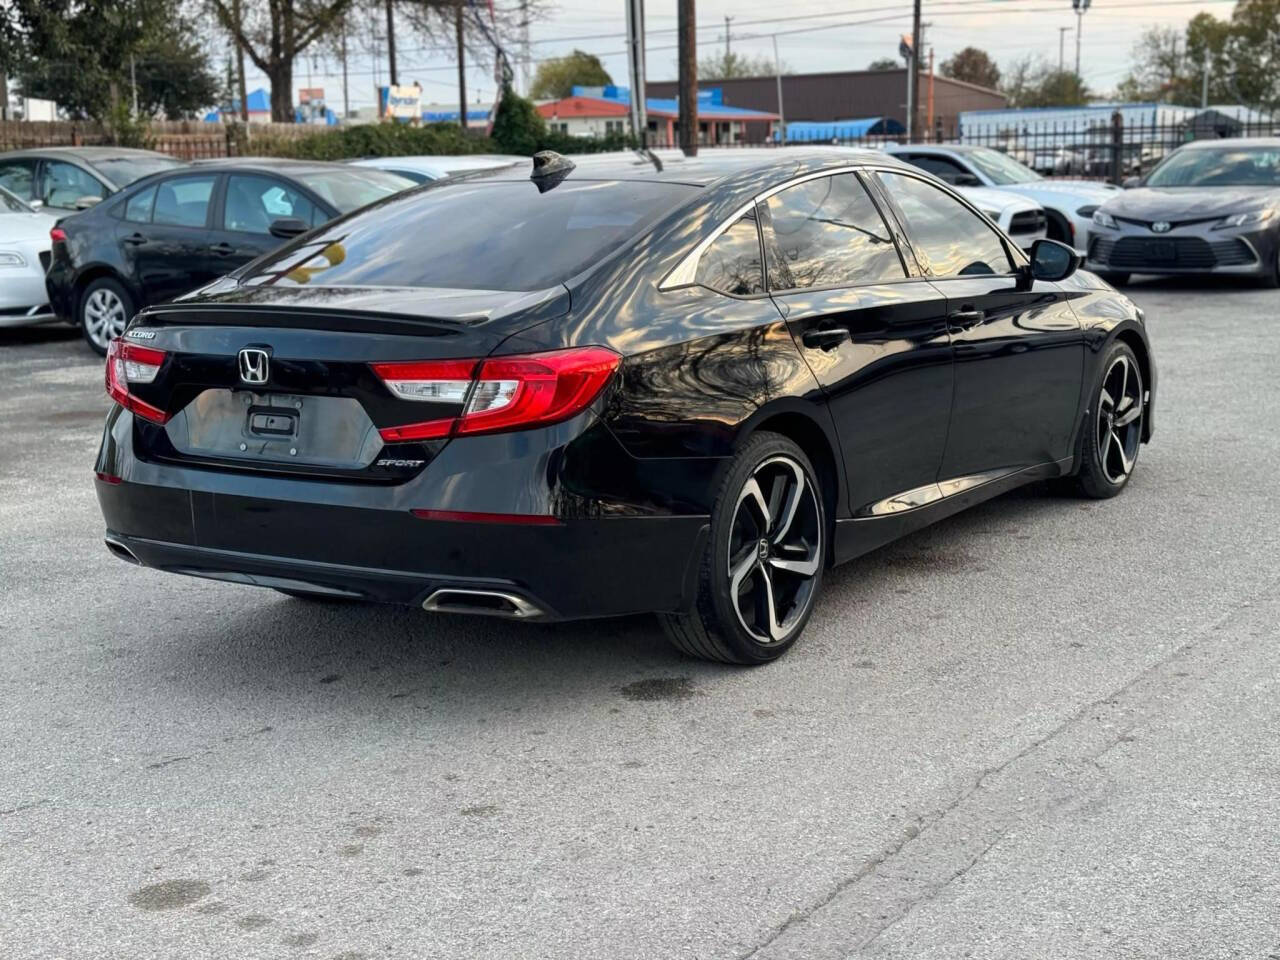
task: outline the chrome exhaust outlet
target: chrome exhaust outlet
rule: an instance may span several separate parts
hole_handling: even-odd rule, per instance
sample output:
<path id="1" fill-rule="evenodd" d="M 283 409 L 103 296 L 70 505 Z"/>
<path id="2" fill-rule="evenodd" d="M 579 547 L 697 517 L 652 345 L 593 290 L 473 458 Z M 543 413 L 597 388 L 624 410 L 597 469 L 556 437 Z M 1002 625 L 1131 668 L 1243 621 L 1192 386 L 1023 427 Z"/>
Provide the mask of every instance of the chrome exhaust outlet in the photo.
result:
<path id="1" fill-rule="evenodd" d="M 141 562 L 125 544 L 111 537 L 105 537 L 104 542 L 109 552 L 118 558 L 135 565 L 142 566 Z"/>
<path id="2" fill-rule="evenodd" d="M 497 616 L 512 619 L 526 619 L 539 616 L 544 612 L 525 598 L 513 593 L 501 591 L 455 588 L 442 588 L 435 591 L 423 602 L 422 607 L 425 611 L 432 612 Z"/>

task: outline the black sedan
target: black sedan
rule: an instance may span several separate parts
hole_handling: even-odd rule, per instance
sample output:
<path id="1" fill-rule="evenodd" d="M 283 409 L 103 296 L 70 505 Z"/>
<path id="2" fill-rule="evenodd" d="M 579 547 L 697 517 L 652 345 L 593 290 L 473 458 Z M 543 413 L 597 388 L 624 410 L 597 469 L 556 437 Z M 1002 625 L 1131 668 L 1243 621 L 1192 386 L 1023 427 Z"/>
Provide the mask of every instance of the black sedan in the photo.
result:
<path id="1" fill-rule="evenodd" d="M 1029 258 L 961 196 L 931 176 L 884 155 L 779 150 L 666 165 L 583 164 L 540 154 L 531 176 L 505 171 L 421 187 L 337 220 L 179 302 L 142 311 L 108 355 L 109 414 L 95 471 L 109 549 L 121 558 L 158 569 L 268 587 L 296 596 L 377 599 L 442 611 L 547 620 L 657 611 L 676 647 L 695 656 L 750 665 L 774 659 L 796 642 L 814 608 L 824 569 L 1031 480 L 1063 477 L 1094 498 L 1124 490 L 1151 429 L 1156 375 L 1141 310 L 1078 266 L 1067 246 L 1041 239 Z"/>
<path id="2" fill-rule="evenodd" d="M 314 226 L 414 185 L 411 181 L 391 173 L 336 164 L 268 159 L 208 162 L 145 178 L 90 210 L 61 220 L 52 231 L 52 258 L 46 281 L 50 302 L 59 315 L 79 325 L 91 347 L 102 354 L 138 308 L 173 299 L 227 273 Z"/>
<path id="3" fill-rule="evenodd" d="M 1087 265 L 1115 283 L 1127 282 L 1131 273 L 1158 274 L 1222 274 L 1255 277 L 1268 287 L 1280 287 L 1280 138 L 1260 138 L 1204 140 L 1186 144 L 1164 158 L 1148 176 L 1106 202 L 1093 214 Z"/>

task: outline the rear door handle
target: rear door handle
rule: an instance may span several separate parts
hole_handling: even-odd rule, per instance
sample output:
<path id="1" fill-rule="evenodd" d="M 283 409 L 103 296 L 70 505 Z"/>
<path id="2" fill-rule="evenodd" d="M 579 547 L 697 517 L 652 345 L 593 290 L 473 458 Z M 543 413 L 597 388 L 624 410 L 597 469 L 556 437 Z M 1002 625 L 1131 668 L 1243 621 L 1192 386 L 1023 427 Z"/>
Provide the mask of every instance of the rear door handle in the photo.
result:
<path id="1" fill-rule="evenodd" d="M 850 333 L 847 328 L 828 328 L 826 329 L 813 329 L 805 332 L 802 336 L 802 342 L 806 347 L 820 349 L 827 351 L 835 349 L 844 342 L 851 339 Z"/>
<path id="2" fill-rule="evenodd" d="M 235 252 L 235 248 L 230 244 L 226 242 L 219 242 L 219 243 L 211 245 L 210 250 L 213 254 L 220 256 L 228 256 Z"/>
<path id="3" fill-rule="evenodd" d="M 141 245 L 147 243 L 147 239 L 144 235 L 135 232 L 134 234 L 124 237 L 122 242 L 132 245 Z"/>
<path id="4" fill-rule="evenodd" d="M 985 319 L 985 312 L 971 308 L 965 308 L 958 311 L 953 312 L 948 315 L 948 320 L 953 326 L 965 329 L 975 326 L 980 323 Z"/>

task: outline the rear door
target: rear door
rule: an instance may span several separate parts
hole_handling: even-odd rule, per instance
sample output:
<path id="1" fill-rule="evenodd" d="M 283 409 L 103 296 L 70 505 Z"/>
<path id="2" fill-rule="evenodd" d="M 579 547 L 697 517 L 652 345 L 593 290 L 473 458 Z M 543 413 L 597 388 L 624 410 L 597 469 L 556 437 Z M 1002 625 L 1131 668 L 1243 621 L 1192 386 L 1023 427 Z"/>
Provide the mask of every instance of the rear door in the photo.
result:
<path id="1" fill-rule="evenodd" d="M 845 173 L 806 180 L 772 195 L 760 205 L 771 295 L 785 316 L 794 338 L 828 397 L 841 442 L 854 516 L 894 512 L 912 499 L 900 496 L 918 490 L 925 499 L 934 499 L 934 486 L 944 449 L 952 399 L 953 373 L 944 299 L 928 281 L 910 272 L 889 226 L 857 174 Z"/>
<path id="2" fill-rule="evenodd" d="M 134 279 L 145 305 L 168 301 L 207 283 L 221 274 L 214 264 L 209 249 L 210 223 L 213 206 L 212 201 L 219 174 L 206 173 L 181 175 L 163 179 L 134 195 L 126 202 L 123 221 L 116 227 L 123 260 L 131 266 Z"/>
<path id="3" fill-rule="evenodd" d="M 299 218 L 309 225 L 319 225 L 336 215 L 331 209 L 318 203 L 299 187 L 279 178 L 260 174 L 230 173 L 226 177 L 209 244 L 211 266 L 220 276 L 282 245 L 286 241 L 270 234 L 270 225 L 275 220 L 283 218 Z"/>
<path id="4" fill-rule="evenodd" d="M 904 229 L 915 259 L 944 297 L 955 359 L 955 398 L 939 480 L 967 477 L 988 471 L 1036 466 L 1068 457 L 1078 408 L 1085 346 L 1079 323 L 1058 284 L 1020 282 L 1018 256 L 1010 251 L 1007 241 L 981 216 L 938 185 L 910 174 L 881 170 L 877 180 Z"/>

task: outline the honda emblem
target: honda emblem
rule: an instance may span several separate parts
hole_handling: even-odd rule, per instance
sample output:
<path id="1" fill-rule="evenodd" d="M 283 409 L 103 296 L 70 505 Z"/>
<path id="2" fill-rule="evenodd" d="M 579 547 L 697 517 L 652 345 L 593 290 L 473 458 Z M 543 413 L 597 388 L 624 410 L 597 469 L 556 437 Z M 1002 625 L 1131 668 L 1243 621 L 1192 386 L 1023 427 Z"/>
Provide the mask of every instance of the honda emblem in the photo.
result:
<path id="1" fill-rule="evenodd" d="M 242 382 L 249 384 L 266 384 L 269 374 L 269 355 L 266 350 L 257 348 L 246 348 L 239 351 L 238 358 L 239 375 Z"/>

